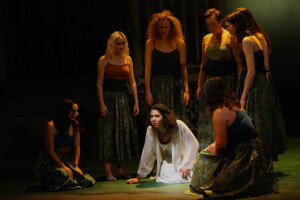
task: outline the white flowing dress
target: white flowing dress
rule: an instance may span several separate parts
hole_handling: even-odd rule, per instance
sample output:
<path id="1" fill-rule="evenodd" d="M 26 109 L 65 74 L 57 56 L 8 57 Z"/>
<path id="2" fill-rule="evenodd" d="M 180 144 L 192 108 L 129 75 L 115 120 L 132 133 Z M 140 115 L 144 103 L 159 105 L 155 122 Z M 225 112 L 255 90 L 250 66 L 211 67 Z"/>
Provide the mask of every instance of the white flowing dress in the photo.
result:
<path id="1" fill-rule="evenodd" d="M 139 166 L 137 173 L 143 178 L 147 176 L 152 170 L 155 160 L 157 160 L 157 168 L 156 181 L 164 183 L 177 183 L 190 182 L 190 176 L 187 180 L 182 178 L 181 174 L 179 174 L 180 170 L 184 170 L 188 169 L 192 171 L 199 149 L 199 144 L 197 140 L 193 134 L 190 130 L 181 120 L 177 120 L 178 127 L 179 128 L 172 132 L 172 138 L 171 142 L 165 145 L 160 143 L 155 129 L 153 129 L 150 125 L 147 129 L 146 137 L 144 146 Z"/>

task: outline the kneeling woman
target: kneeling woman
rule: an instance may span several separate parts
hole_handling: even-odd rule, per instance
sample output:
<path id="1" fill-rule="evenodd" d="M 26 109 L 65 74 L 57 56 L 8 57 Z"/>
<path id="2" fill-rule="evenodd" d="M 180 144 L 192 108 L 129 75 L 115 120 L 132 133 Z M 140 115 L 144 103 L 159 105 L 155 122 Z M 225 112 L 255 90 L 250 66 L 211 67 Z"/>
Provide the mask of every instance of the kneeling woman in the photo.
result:
<path id="1" fill-rule="evenodd" d="M 38 159 L 37 174 L 40 186 L 44 189 L 49 191 L 73 189 L 89 187 L 95 185 L 95 180 L 90 175 L 83 173 L 79 167 L 78 167 L 80 155 L 80 129 L 78 121 L 76 119 L 78 115 L 78 105 L 71 100 L 64 99 L 59 105 L 54 120 L 49 121 L 46 126 L 46 132 L 44 144 L 45 146 L 44 150 L 40 152 Z"/>
<path id="2" fill-rule="evenodd" d="M 152 170 L 155 160 L 157 160 L 157 165 L 156 182 L 169 183 L 177 183 L 190 182 L 191 172 L 198 152 L 199 146 L 198 141 L 188 127 L 181 121 L 176 119 L 175 114 L 166 106 L 162 104 L 156 104 L 151 108 L 150 119 L 151 126 L 148 127 L 146 135 L 145 142 L 136 178 L 127 180 L 128 183 L 135 183 L 140 181 L 140 178 L 146 177 Z"/>
<path id="3" fill-rule="evenodd" d="M 236 96 L 221 78 L 212 78 L 207 81 L 204 88 L 206 95 L 206 105 L 212 117 L 213 127 L 216 134 L 216 142 L 210 145 L 205 149 L 200 152 L 196 161 L 190 186 L 190 192 L 199 193 L 208 198 L 216 198 L 230 196 L 254 196 L 266 193 L 272 193 L 277 191 L 277 185 L 273 177 L 271 156 L 264 151 L 264 147 L 261 141 L 257 136 L 249 117 L 240 104 Z"/>

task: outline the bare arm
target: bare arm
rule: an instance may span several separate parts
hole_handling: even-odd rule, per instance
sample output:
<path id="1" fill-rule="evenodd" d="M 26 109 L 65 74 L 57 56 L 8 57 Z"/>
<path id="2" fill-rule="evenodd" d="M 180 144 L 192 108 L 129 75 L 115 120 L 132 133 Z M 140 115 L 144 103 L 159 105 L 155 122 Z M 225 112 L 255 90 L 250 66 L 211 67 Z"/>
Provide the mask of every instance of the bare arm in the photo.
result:
<path id="1" fill-rule="evenodd" d="M 74 151 L 74 159 L 73 164 L 75 168 L 79 173 L 83 174 L 84 173 L 80 170 L 79 166 L 80 152 L 80 131 L 78 130 L 75 134 L 74 132 L 75 136 Z"/>
<path id="2" fill-rule="evenodd" d="M 76 133 L 74 133 L 75 135 L 74 151 L 74 163 L 73 161 L 74 166 L 78 166 L 79 165 L 80 153 L 80 133 L 79 131 Z"/>
<path id="3" fill-rule="evenodd" d="M 185 43 L 184 41 L 180 39 L 179 41 L 178 48 L 180 56 L 181 74 L 184 86 L 184 101 L 186 107 L 189 103 L 189 93 L 188 76 L 186 62 L 186 52 Z"/>
<path id="4" fill-rule="evenodd" d="M 215 132 L 216 137 L 215 148 L 215 154 L 221 153 L 219 152 L 226 147 L 227 143 L 227 128 L 228 122 L 225 112 L 220 109 L 218 109 L 214 111 L 212 119 L 213 123 L 213 127 Z"/>
<path id="5" fill-rule="evenodd" d="M 150 81 L 151 77 L 152 59 L 152 52 L 154 47 L 153 46 L 153 42 L 150 38 L 149 40 L 147 40 L 145 48 L 145 93 L 146 101 L 147 105 L 151 106 L 153 102 L 153 100 L 151 92 Z"/>
<path id="6" fill-rule="evenodd" d="M 244 108 L 247 97 L 248 93 L 251 87 L 255 77 L 255 64 L 254 55 L 253 42 L 250 38 L 246 37 L 245 37 L 242 42 L 242 48 L 245 55 L 247 68 L 247 74 L 245 79 L 245 83 L 241 98 L 241 104 Z"/>
<path id="7" fill-rule="evenodd" d="M 139 106 L 137 90 L 136 82 L 135 80 L 133 68 L 133 64 L 132 60 L 130 56 L 127 57 L 129 58 L 127 58 L 129 62 L 129 81 L 131 88 L 133 92 L 134 100 L 135 98 L 134 111 L 134 116 L 137 116 L 139 113 Z"/>
<path id="8" fill-rule="evenodd" d="M 197 94 L 196 95 L 197 99 L 201 98 L 200 97 L 202 83 L 204 76 L 203 69 L 203 65 L 206 63 L 207 59 L 207 58 L 204 52 L 205 42 L 208 36 L 207 35 L 203 37 L 202 44 L 202 60 L 201 62 L 199 75 L 198 82 Z"/>
<path id="9" fill-rule="evenodd" d="M 105 104 L 103 96 L 103 83 L 104 77 L 105 67 L 107 63 L 105 56 L 101 56 L 103 57 L 100 57 L 97 66 L 97 94 L 100 107 L 100 114 L 105 117 L 106 116 L 107 116 L 108 111 Z"/>

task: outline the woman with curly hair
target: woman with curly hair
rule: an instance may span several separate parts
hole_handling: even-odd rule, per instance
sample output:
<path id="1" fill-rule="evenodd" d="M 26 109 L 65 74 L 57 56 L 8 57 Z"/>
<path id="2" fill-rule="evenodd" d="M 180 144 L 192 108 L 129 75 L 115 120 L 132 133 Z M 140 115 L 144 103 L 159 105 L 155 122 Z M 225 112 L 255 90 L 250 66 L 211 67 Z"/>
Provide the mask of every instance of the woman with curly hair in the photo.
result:
<path id="1" fill-rule="evenodd" d="M 95 180 L 90 175 L 83 173 L 79 167 L 80 151 L 80 125 L 77 120 L 78 112 L 78 105 L 73 101 L 65 98 L 58 106 L 54 120 L 49 121 L 46 126 L 45 133 L 44 150 L 40 152 L 38 157 L 37 174 L 40 186 L 44 189 L 50 191 L 65 190 L 89 187 L 95 185 Z"/>
<path id="2" fill-rule="evenodd" d="M 273 175 L 273 164 L 272 159 L 269 153 L 265 151 L 264 144 L 258 136 L 248 115 L 241 105 L 235 94 L 229 87 L 223 79 L 217 77 L 207 80 L 204 86 L 204 90 L 206 97 L 206 106 L 212 118 L 213 126 L 216 136 L 216 142 L 210 145 L 200 152 L 196 161 L 190 185 L 190 189 L 185 193 L 190 194 L 199 194 L 209 199 L 233 196 L 255 196 L 263 194 L 277 192 L 278 187 Z"/>
<path id="3" fill-rule="evenodd" d="M 200 144 L 200 148 L 202 149 L 215 140 L 215 134 L 212 125 L 211 119 L 208 113 L 205 108 L 205 100 L 204 93 L 202 89 L 205 82 L 208 78 L 215 77 L 222 77 L 229 85 L 232 90 L 235 90 L 236 86 L 237 78 L 237 66 L 232 49 L 233 43 L 232 37 L 229 32 L 222 27 L 223 19 L 220 11 L 214 8 L 206 10 L 203 15 L 207 28 L 210 33 L 203 37 L 202 44 L 202 59 L 199 76 L 197 93 L 196 95 L 199 100 L 199 110 L 198 131 L 197 138 Z"/>
<path id="4" fill-rule="evenodd" d="M 157 160 L 156 182 L 169 183 L 182 183 L 190 181 L 191 173 L 199 147 L 197 140 L 187 126 L 181 121 L 176 119 L 175 114 L 165 105 L 161 104 L 157 104 L 152 107 L 150 113 L 150 122 L 151 126 L 148 126 L 146 134 L 145 142 L 136 178 L 127 180 L 128 183 L 136 183 L 140 181 L 140 179 L 146 177 L 152 170 L 155 160 Z"/>
<path id="5" fill-rule="evenodd" d="M 150 106 L 157 103 L 163 103 L 172 109 L 177 117 L 187 122 L 186 110 L 185 108 L 189 102 L 189 94 L 188 77 L 186 63 L 186 55 L 185 44 L 180 21 L 167 10 L 161 11 L 163 12 L 153 14 L 150 22 L 148 26 L 147 35 L 148 39 L 146 43 L 145 52 L 145 96 L 147 105 Z"/>
<path id="6" fill-rule="evenodd" d="M 238 96 L 240 99 L 241 104 L 246 110 L 258 131 L 260 137 L 266 145 L 267 148 L 275 161 L 278 160 L 278 154 L 283 153 L 287 149 L 285 128 L 280 106 L 271 76 L 269 72 L 268 59 L 269 49 L 267 36 L 265 36 L 263 31 L 249 11 L 240 8 L 230 14 L 225 18 L 228 31 L 238 39 L 238 53 L 241 64 L 243 68 L 238 86 Z"/>
<path id="7" fill-rule="evenodd" d="M 137 88 L 134 76 L 132 59 L 129 55 L 128 41 L 123 32 L 115 31 L 110 36 L 107 42 L 106 54 L 99 58 L 97 80 L 97 91 L 100 108 L 99 132 L 98 145 L 99 155 L 100 159 L 104 159 L 105 171 L 107 180 L 111 181 L 116 180 L 111 171 L 111 164 L 113 161 L 117 163 L 117 176 L 128 178 L 130 176 L 123 171 L 123 163 L 125 160 L 130 161 L 138 155 L 138 142 L 137 131 L 133 117 L 139 115 L 139 105 L 137 92 Z"/>

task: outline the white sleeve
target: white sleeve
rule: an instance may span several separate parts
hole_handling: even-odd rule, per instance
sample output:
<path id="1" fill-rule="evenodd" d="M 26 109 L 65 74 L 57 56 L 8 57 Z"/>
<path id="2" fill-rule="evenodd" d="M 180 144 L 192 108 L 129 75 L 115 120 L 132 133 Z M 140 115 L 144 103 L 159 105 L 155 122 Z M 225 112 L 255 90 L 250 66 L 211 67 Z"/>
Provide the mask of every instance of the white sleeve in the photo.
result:
<path id="1" fill-rule="evenodd" d="M 153 165 L 156 159 L 156 154 L 155 150 L 156 150 L 155 146 L 155 141 L 153 133 L 152 128 L 150 125 L 147 129 L 145 140 L 145 142 L 142 153 L 139 166 L 137 173 L 138 174 L 143 178 L 147 176 L 151 171 L 153 167 Z"/>
<path id="2" fill-rule="evenodd" d="M 180 138 L 181 136 L 184 143 L 184 156 L 182 161 L 179 167 L 179 169 L 192 169 L 193 167 L 198 154 L 199 148 L 199 144 L 196 138 L 189 128 L 183 122 L 179 120 L 177 121 L 177 125 L 178 123 Z"/>

